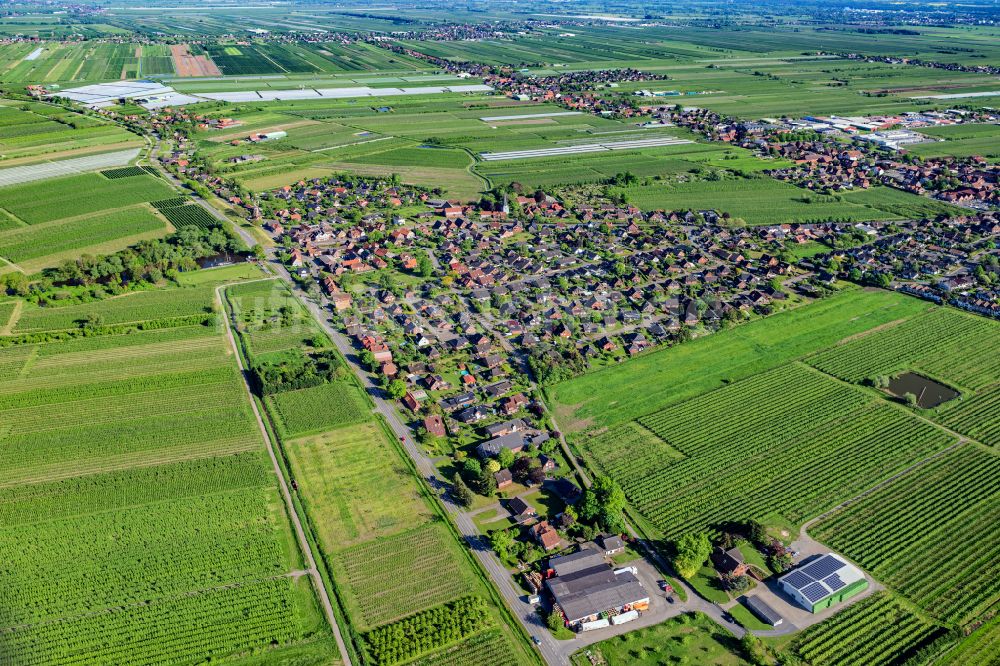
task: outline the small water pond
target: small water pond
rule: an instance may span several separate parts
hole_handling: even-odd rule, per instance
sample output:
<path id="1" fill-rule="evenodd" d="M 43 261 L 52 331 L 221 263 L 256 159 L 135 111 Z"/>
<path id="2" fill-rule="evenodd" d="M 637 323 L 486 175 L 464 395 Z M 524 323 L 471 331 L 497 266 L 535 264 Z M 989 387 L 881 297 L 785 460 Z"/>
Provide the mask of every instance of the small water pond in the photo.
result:
<path id="1" fill-rule="evenodd" d="M 951 388 L 921 375 L 911 372 L 906 372 L 891 379 L 887 388 L 889 392 L 898 397 L 902 397 L 909 392 L 917 397 L 917 404 L 920 408 L 927 409 L 934 408 L 959 396 L 958 392 Z"/>

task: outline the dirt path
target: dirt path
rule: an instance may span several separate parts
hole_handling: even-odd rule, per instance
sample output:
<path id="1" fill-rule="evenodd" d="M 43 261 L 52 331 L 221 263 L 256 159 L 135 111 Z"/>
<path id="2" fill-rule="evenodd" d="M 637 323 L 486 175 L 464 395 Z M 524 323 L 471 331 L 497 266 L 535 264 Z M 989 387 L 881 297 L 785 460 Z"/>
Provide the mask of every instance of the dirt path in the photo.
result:
<path id="1" fill-rule="evenodd" d="M 19 299 L 14 301 L 14 306 L 8 320 L 3 327 L 0 327 L 0 335 L 10 335 L 19 318 L 21 312 L 23 308 L 23 301 Z"/>
<path id="2" fill-rule="evenodd" d="M 314 586 L 320 599 L 328 622 L 334 634 L 344 666 L 351 666 L 352 662 L 335 616 L 331 602 L 322 578 L 319 574 L 314 556 L 294 504 L 283 472 L 276 455 L 274 445 L 262 418 L 247 379 L 247 372 L 238 348 L 223 301 L 222 290 L 230 285 L 218 286 L 215 291 L 217 302 L 222 309 L 226 322 L 225 329 L 230 346 L 236 358 L 237 364 L 244 381 L 244 387 L 249 400 L 262 437 L 266 445 L 289 516 L 293 524 L 299 546 L 308 567 L 307 571 L 313 579 Z"/>

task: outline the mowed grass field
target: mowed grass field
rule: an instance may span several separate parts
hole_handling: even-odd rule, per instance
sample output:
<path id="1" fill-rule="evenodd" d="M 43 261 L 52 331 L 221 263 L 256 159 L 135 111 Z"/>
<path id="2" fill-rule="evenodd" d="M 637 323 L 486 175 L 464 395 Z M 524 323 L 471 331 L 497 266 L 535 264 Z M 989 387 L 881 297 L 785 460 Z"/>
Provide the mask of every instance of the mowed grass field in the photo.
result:
<path id="1" fill-rule="evenodd" d="M 631 187 L 623 191 L 629 202 L 645 210 L 715 210 L 728 213 L 750 225 L 765 225 L 798 222 L 802 223 L 831 221 L 855 222 L 904 218 L 885 203 L 883 208 L 876 207 L 877 201 L 873 201 L 871 206 L 863 204 L 871 201 L 845 197 L 819 195 L 799 187 L 761 175 L 757 177 L 680 183 L 656 183 Z M 918 197 L 913 194 L 913 205 L 921 203 Z"/>
<path id="2" fill-rule="evenodd" d="M 174 229 L 148 202 L 171 197 L 176 193 L 165 181 L 145 173 L 119 178 L 109 178 L 97 172 L 21 184 L 0 188 L 0 202 L 7 222 L 0 227 L 0 256 L 29 273 L 56 264 L 64 259 L 84 253 L 96 254 L 114 251 L 133 244 L 139 240 L 164 236 Z"/>
<path id="3" fill-rule="evenodd" d="M 370 655 L 368 637 L 400 629 L 419 614 L 470 595 L 488 600 L 488 619 L 471 633 L 429 637 L 411 654 L 421 663 L 451 663 L 512 666 L 536 663 L 526 645 L 491 596 L 491 592 L 462 545 L 438 513 L 402 451 L 371 412 L 370 405 L 353 378 L 346 373 L 318 386 L 272 393 L 261 401 L 280 441 L 325 564 L 336 586 L 336 595 L 352 629 L 350 636 L 355 650 Z M 231 287 L 226 297 L 251 362 L 328 349 L 333 345 L 282 281 L 266 280 Z M 303 331 L 313 332 L 304 340 Z"/>
<path id="4" fill-rule="evenodd" d="M 226 338 L 211 316 L 213 293 L 209 288 L 179 288 L 140 293 L 66 309 L 25 306 L 19 329 L 42 333 L 75 320 L 82 310 L 110 321 L 146 322 L 150 328 L 97 329 L 90 336 L 70 338 L 0 338 L 0 531 L 0 602 L 2 606 L 0 660 L 14 664 L 89 664 L 225 662 L 253 652 L 279 661 L 287 651 L 333 662 L 329 636 L 308 579 L 293 574 L 303 566 L 247 395 Z M 209 319 L 194 326 L 171 315 L 192 312 Z"/>

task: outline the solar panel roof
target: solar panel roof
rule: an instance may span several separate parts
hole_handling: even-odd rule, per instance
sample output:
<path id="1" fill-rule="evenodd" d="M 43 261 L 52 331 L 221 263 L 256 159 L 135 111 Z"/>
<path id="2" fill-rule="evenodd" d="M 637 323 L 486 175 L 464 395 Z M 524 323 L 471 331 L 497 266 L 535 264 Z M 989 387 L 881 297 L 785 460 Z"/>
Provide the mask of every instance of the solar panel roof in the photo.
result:
<path id="1" fill-rule="evenodd" d="M 817 582 L 810 584 L 800 590 L 803 595 L 811 602 L 819 601 L 830 594 L 824 586 Z"/>
<path id="2" fill-rule="evenodd" d="M 835 573 L 827 577 L 823 581 L 834 593 L 846 585 L 841 579 L 839 575 Z"/>
<path id="3" fill-rule="evenodd" d="M 814 582 L 811 578 L 807 576 L 800 571 L 793 571 L 783 578 L 783 581 L 795 588 L 800 590 L 804 587 Z"/>
<path id="4" fill-rule="evenodd" d="M 826 555 L 800 570 L 813 579 L 820 580 L 838 571 L 845 566 L 843 562 L 830 555 Z"/>

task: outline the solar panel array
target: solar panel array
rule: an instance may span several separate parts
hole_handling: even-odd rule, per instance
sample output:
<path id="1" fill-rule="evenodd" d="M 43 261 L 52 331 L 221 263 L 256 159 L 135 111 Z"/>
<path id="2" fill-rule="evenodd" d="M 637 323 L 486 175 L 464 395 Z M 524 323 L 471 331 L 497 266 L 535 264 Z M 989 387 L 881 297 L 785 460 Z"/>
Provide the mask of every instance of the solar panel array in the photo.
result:
<path id="1" fill-rule="evenodd" d="M 783 578 L 783 581 L 797 589 L 801 589 L 814 581 L 809 577 L 805 575 L 802 571 L 794 571 Z"/>
<path id="2" fill-rule="evenodd" d="M 814 582 L 799 590 L 809 601 L 814 603 L 829 595 L 828 591 L 820 582 Z"/>
<path id="3" fill-rule="evenodd" d="M 832 574 L 822 581 L 829 587 L 831 591 L 835 592 L 837 591 L 846 585 L 841 579 L 837 573 Z"/>
<path id="4" fill-rule="evenodd" d="M 782 582 L 795 589 L 811 603 L 815 603 L 837 592 L 847 586 L 840 575 L 847 564 L 838 558 L 831 555 L 824 555 L 811 563 L 787 574 L 781 578 Z"/>
<path id="5" fill-rule="evenodd" d="M 820 580 L 838 571 L 845 566 L 843 562 L 829 555 L 826 555 L 800 570 L 810 577 L 816 580 Z"/>

